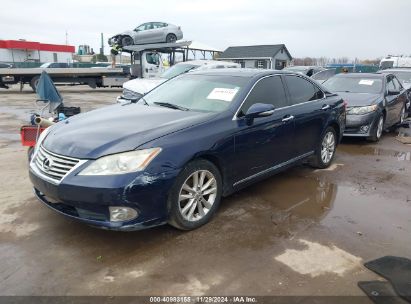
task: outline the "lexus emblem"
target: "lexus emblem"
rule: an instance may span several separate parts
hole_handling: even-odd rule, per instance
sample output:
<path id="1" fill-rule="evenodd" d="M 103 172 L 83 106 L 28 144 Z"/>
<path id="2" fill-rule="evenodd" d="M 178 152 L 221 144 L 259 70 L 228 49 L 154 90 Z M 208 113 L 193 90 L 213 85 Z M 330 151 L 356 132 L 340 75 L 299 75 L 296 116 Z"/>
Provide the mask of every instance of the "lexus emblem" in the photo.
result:
<path id="1" fill-rule="evenodd" d="M 42 166 L 44 170 L 44 171 L 48 172 L 52 166 L 53 165 L 53 161 L 52 160 L 48 158 L 44 158 L 43 163 L 42 161 Z"/>

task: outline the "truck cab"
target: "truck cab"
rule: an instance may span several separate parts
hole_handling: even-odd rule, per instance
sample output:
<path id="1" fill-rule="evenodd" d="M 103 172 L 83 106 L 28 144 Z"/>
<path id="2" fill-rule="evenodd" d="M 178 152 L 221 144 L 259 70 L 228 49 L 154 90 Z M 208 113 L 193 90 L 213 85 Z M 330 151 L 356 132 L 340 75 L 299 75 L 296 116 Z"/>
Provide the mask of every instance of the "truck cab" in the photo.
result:
<path id="1" fill-rule="evenodd" d="M 131 76 L 135 78 L 157 78 L 165 71 L 163 64 L 160 52 L 152 51 L 144 51 L 142 52 L 136 52 L 133 54 L 134 58 L 134 62 L 131 66 Z"/>

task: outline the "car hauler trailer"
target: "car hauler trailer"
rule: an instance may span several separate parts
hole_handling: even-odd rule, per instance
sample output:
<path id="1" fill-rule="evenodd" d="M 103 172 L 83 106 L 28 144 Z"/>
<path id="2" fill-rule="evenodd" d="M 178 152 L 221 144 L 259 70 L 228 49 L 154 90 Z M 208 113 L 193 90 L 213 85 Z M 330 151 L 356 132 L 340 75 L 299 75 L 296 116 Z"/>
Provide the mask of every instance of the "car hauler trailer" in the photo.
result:
<path id="1" fill-rule="evenodd" d="M 129 75 L 125 73 L 122 68 L 40 68 L 7 68 L 5 69 L 0 69 L 0 87 L 4 88 L 8 88 L 9 85 L 20 83 L 21 89 L 27 82 L 35 92 L 35 90 L 41 74 L 43 70 L 46 71 L 51 78 L 56 83 L 66 83 L 75 85 L 78 84 L 86 84 L 93 88 L 100 87 L 114 87 L 116 86 L 121 87 L 123 83 L 129 80 Z"/>
<path id="2" fill-rule="evenodd" d="M 130 73 L 132 78 L 145 78 L 156 77 L 163 72 L 163 67 L 160 53 L 161 54 L 168 54 L 170 66 L 174 65 L 176 57 L 176 53 L 180 53 L 183 57 L 183 61 L 186 61 L 186 57 L 187 49 L 191 43 L 191 41 L 181 41 L 183 42 L 165 43 L 160 43 L 139 45 L 123 46 L 123 52 L 127 52 L 131 54 L 131 63 Z M 154 58 L 160 58 L 157 64 L 151 64 L 153 63 L 150 59 Z"/>

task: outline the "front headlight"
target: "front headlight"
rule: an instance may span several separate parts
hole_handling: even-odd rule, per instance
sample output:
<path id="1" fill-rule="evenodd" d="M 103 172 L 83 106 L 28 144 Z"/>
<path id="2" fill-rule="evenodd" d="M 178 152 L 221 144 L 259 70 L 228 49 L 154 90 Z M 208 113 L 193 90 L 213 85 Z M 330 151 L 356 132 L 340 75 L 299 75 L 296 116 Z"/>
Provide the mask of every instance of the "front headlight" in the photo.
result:
<path id="1" fill-rule="evenodd" d="M 356 107 L 349 108 L 347 112 L 348 114 L 359 115 L 365 114 L 376 111 L 378 109 L 378 105 L 370 105 L 372 106 Z"/>
<path id="2" fill-rule="evenodd" d="M 90 163 L 90 165 L 80 172 L 79 175 L 115 175 L 128 173 L 140 171 L 144 170 L 153 159 L 161 152 L 161 148 L 153 148 L 151 149 L 139 150 L 128 152 L 121 153 L 102 157 Z"/>
<path id="3" fill-rule="evenodd" d="M 141 98 L 144 95 L 137 92 L 131 91 L 133 90 L 125 89 L 125 88 L 123 89 L 122 98 L 129 100 L 137 100 Z"/>

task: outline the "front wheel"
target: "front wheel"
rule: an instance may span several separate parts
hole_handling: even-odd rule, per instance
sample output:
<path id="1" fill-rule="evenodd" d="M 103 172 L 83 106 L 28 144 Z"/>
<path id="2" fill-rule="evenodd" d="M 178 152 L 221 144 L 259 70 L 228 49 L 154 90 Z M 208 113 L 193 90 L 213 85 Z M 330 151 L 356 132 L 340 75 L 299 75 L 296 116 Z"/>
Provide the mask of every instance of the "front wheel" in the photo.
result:
<path id="1" fill-rule="evenodd" d="M 376 123 L 371 131 L 371 134 L 367 139 L 372 142 L 378 142 L 380 139 L 382 135 L 384 127 L 384 117 L 381 113 L 377 119 L 377 123 Z"/>
<path id="2" fill-rule="evenodd" d="M 406 109 L 405 105 L 404 105 L 401 110 L 400 114 L 400 118 L 399 123 L 400 125 L 404 123 L 405 120 L 407 115 L 406 113 Z"/>
<path id="3" fill-rule="evenodd" d="M 190 230 L 198 228 L 208 222 L 218 208 L 221 199 L 222 189 L 222 182 L 220 173 L 216 166 L 210 162 L 205 160 L 195 160 L 187 165 L 182 171 L 176 179 L 175 183 L 170 192 L 168 200 L 169 212 L 169 224 L 181 230 Z"/>
<path id="4" fill-rule="evenodd" d="M 133 45 L 134 42 L 132 38 L 128 36 L 126 36 L 122 38 L 121 41 L 122 46 L 126 46 Z"/>
<path id="5" fill-rule="evenodd" d="M 316 168 L 323 169 L 329 167 L 332 162 L 335 155 L 336 146 L 337 142 L 336 133 L 335 129 L 329 126 L 324 133 L 322 137 L 316 152 L 310 164 Z"/>

